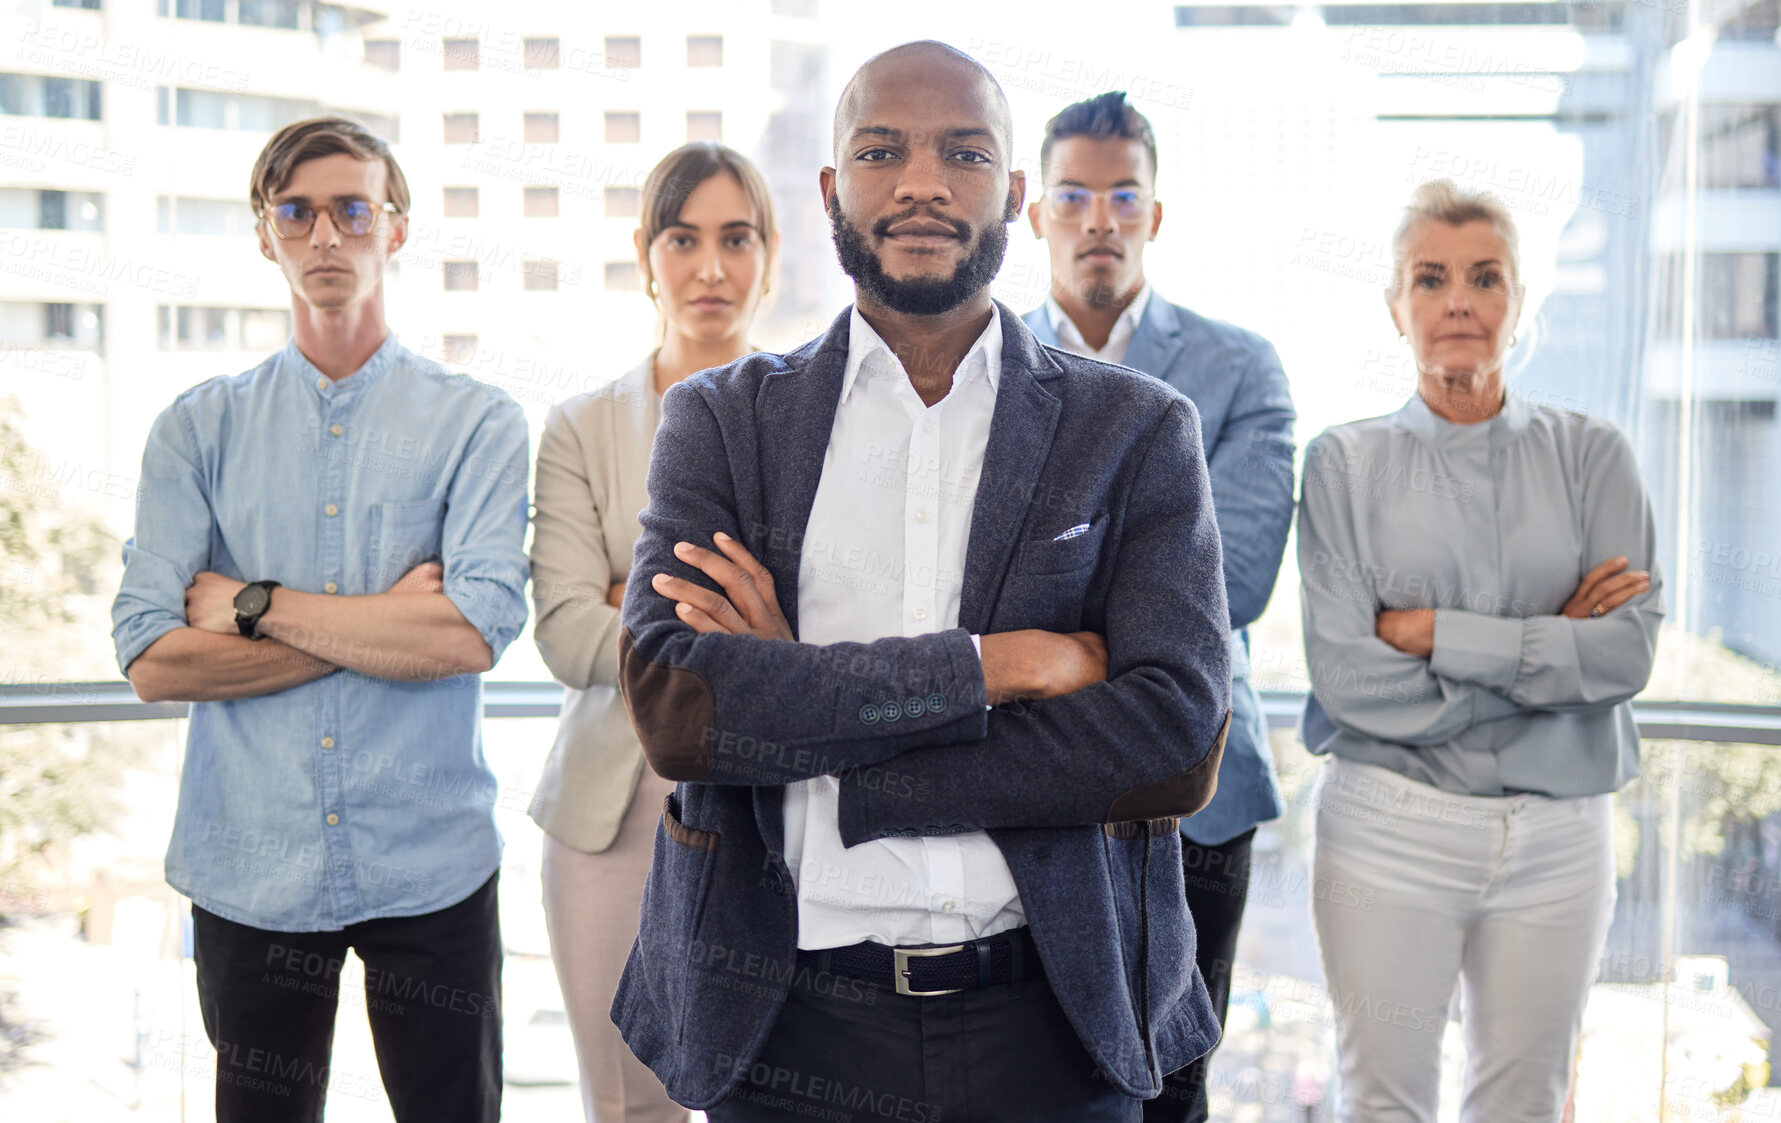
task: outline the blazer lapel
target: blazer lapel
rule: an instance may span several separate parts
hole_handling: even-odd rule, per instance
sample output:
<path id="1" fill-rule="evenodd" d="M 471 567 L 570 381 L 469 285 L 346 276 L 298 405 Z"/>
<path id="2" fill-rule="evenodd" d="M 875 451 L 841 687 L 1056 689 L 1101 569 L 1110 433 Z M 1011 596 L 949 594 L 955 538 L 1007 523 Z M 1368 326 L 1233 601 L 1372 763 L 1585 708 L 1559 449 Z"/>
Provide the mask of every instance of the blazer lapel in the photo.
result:
<path id="1" fill-rule="evenodd" d="M 969 533 L 959 624 L 974 633 L 981 633 L 989 622 L 1042 469 L 1048 455 L 1061 411 L 1061 401 L 1040 383 L 1062 372 L 1040 348 L 1034 335 L 1018 317 L 998 304 L 1004 336 L 1002 370 Z"/>
<path id="2" fill-rule="evenodd" d="M 1163 379 L 1172 367 L 1185 342 L 1176 309 L 1153 290 L 1138 330 L 1134 333 L 1122 362 L 1124 366 Z"/>
<path id="3" fill-rule="evenodd" d="M 802 545 L 832 431 L 848 354 L 851 308 L 842 312 L 822 338 L 787 356 L 787 369 L 764 377 L 756 410 L 765 527 L 746 527 L 748 548 L 773 574 L 777 598 L 795 637 L 798 632 L 798 579 Z"/>

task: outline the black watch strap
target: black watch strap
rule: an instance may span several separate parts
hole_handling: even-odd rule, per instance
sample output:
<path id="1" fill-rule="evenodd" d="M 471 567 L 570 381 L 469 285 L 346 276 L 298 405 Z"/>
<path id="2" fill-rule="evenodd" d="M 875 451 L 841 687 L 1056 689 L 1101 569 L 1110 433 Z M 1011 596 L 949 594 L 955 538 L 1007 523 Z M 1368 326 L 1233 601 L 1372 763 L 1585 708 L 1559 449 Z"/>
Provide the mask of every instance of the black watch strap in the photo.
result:
<path id="1" fill-rule="evenodd" d="M 270 606 L 270 592 L 281 585 L 278 581 L 262 580 L 248 583 L 241 592 L 254 588 L 262 590 L 265 595 L 257 611 L 250 613 L 244 612 L 240 603 L 241 593 L 236 594 L 236 621 L 238 630 L 242 636 L 255 640 L 264 638 L 256 632 L 258 623 Z"/>

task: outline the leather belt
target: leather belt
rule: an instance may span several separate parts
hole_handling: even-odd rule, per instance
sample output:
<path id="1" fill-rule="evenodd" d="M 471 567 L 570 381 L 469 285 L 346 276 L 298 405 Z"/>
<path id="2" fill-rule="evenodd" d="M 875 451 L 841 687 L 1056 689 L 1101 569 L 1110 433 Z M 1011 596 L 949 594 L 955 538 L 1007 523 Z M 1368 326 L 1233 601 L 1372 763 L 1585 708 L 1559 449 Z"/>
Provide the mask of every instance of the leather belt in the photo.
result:
<path id="1" fill-rule="evenodd" d="M 828 971 L 913 997 L 931 997 L 1018 981 L 1027 973 L 1037 968 L 1038 961 L 1029 928 L 1024 927 L 955 945 L 901 948 L 868 941 L 846 947 L 799 954 L 823 956 Z"/>

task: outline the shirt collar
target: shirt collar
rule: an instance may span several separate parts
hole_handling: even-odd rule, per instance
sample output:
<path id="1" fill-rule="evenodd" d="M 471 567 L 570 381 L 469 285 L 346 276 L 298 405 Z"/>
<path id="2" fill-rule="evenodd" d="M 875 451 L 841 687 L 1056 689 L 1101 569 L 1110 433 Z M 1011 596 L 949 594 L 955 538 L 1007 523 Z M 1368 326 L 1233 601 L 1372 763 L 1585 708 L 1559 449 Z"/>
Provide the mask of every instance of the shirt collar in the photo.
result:
<path id="1" fill-rule="evenodd" d="M 1134 334 L 1142 322 L 1153 292 L 1147 279 L 1138 294 L 1117 320 L 1114 331 L 1109 337 L 1110 343 L 1123 329 L 1127 338 Z M 1053 296 L 1048 292 L 1045 303 L 1046 312 L 1054 334 L 1061 342 L 1065 337 L 1066 331 L 1073 337 L 1073 341 L 1087 349 L 1079 330 Z"/>
<path id="2" fill-rule="evenodd" d="M 980 376 L 986 379 L 992 392 L 999 388 L 1003 343 L 1000 305 L 992 302 L 992 315 L 989 323 L 960 362 L 954 374 L 954 386 L 972 381 Z M 906 371 L 887 344 L 861 315 L 856 304 L 851 312 L 848 354 L 839 401 L 846 402 L 865 362 L 876 353 L 882 353 L 881 362 L 887 362 L 898 377 L 907 378 Z"/>
<path id="3" fill-rule="evenodd" d="M 1526 429 L 1531 419 L 1531 408 L 1527 402 L 1512 391 L 1506 391 L 1503 408 L 1495 416 L 1483 422 L 1468 425 L 1451 422 L 1435 414 L 1417 392 L 1396 414 L 1399 425 L 1433 443 L 1451 443 L 1464 440 L 1469 434 L 1483 434 L 1497 446 L 1517 436 Z"/>
<path id="4" fill-rule="evenodd" d="M 392 330 L 387 333 L 383 343 L 356 371 L 338 380 L 330 380 L 298 348 L 294 336 L 289 340 L 281 353 L 281 365 L 301 378 L 319 395 L 331 397 L 358 390 L 374 382 L 393 366 L 404 350 Z"/>

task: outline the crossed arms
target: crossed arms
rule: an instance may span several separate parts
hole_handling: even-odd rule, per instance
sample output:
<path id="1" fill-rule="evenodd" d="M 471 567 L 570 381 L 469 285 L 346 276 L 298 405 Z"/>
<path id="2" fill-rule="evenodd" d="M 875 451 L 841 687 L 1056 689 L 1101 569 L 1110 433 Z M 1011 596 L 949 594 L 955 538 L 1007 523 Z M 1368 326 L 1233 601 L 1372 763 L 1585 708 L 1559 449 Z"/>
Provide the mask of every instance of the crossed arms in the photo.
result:
<path id="1" fill-rule="evenodd" d="M 1126 491 L 1101 500 L 1121 504 L 1105 547 L 1112 567 L 1102 603 L 1105 659 L 1095 638 L 1010 631 L 985 633 L 981 659 L 965 629 L 860 643 L 806 644 L 789 638 L 768 567 L 757 567 L 739 541 L 742 523 L 723 424 L 705 386 L 689 383 L 669 391 L 650 469 L 650 496 L 624 602 L 620 680 L 647 757 L 659 774 L 686 782 L 777 786 L 835 772 L 842 776 L 841 829 L 848 842 L 894 833 L 949 833 L 962 829 L 1091 825 L 1191 814 L 1212 796 L 1229 704 L 1229 634 L 1217 532 L 1192 406 L 1177 398 L 1131 447 Z M 872 784 L 861 778 L 880 768 L 897 772 L 898 785 Z M 734 566 L 728 586 L 709 575 Z M 746 627 L 722 616 L 722 599 Z"/>

